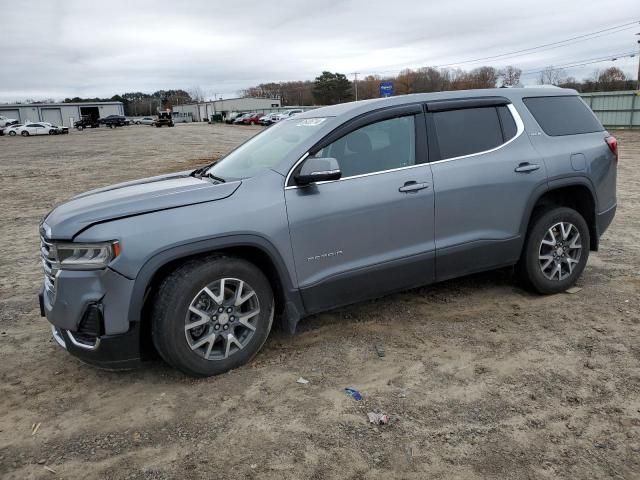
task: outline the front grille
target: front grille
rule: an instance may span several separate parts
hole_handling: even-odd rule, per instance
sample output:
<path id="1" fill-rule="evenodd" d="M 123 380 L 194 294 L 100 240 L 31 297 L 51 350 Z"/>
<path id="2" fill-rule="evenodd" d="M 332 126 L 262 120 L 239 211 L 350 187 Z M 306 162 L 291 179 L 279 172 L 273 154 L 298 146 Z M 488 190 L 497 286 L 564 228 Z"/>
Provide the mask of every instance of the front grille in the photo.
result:
<path id="1" fill-rule="evenodd" d="M 44 274 L 44 283 L 45 291 L 49 296 L 51 301 L 55 296 L 55 287 L 56 275 L 58 271 L 58 262 L 55 248 L 50 241 L 48 241 L 44 236 L 40 236 L 40 251 Z"/>

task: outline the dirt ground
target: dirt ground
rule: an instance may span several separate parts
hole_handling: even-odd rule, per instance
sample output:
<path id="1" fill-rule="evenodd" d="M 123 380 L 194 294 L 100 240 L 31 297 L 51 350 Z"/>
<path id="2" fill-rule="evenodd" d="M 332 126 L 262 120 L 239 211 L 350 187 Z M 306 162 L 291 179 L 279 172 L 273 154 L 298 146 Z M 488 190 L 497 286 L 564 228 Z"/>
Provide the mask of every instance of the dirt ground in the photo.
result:
<path id="1" fill-rule="evenodd" d="M 36 295 L 43 277 L 38 258 L 38 222 L 55 203 L 82 191 L 102 185 L 192 166 L 221 154 L 260 129 L 251 127 L 184 125 L 169 130 L 141 126 L 73 132 L 66 137 L 0 138 L 0 477 L 4 479 L 56 478 L 83 479 L 253 478 L 370 479 L 407 478 L 502 479 L 543 478 L 591 479 L 640 477 L 640 132 L 615 132 L 621 144 L 617 216 L 579 281 L 580 293 L 540 297 L 518 287 L 509 269 L 472 276 L 333 311 L 304 320 L 293 338 L 276 331 L 252 363 L 222 376 L 203 380 L 189 379 L 158 361 L 127 373 L 104 372 L 84 365 L 51 342 L 49 326 L 39 315 Z M 374 427 L 367 422 L 368 411 L 388 413 L 390 425 Z M 357 388 L 365 398 L 358 403 L 344 393 L 345 386 Z M 382 343 L 386 355 L 381 359 L 373 347 Z M 310 384 L 295 383 L 302 375 Z"/>

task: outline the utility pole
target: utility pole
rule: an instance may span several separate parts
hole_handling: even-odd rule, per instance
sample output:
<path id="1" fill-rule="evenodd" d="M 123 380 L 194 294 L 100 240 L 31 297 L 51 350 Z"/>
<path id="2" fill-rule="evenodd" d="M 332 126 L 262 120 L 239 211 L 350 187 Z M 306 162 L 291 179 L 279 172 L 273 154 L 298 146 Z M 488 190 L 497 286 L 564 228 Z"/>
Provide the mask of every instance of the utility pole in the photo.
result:
<path id="1" fill-rule="evenodd" d="M 354 74 L 354 79 L 355 101 L 358 101 L 358 74 L 361 72 L 352 72 L 353 76 Z"/>

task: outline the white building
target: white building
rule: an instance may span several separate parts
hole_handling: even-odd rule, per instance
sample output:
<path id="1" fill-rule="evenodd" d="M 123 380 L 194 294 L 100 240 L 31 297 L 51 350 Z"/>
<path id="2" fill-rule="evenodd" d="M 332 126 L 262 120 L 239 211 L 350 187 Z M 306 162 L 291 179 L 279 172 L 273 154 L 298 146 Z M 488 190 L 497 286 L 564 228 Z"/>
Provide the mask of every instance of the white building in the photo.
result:
<path id="1" fill-rule="evenodd" d="M 57 125 L 61 125 L 73 127 L 73 122 L 79 120 L 83 115 L 87 115 L 97 118 L 102 118 L 111 115 L 124 115 L 124 107 L 122 102 L 112 102 L 63 103 L 39 104 L 0 104 L 0 115 L 10 118 L 16 119 L 22 122 L 30 121 L 35 122 L 47 122 Z"/>
<path id="2" fill-rule="evenodd" d="M 245 97 L 241 98 L 226 99 L 197 103 L 174 106 L 173 111 L 175 112 L 191 114 L 193 121 L 206 121 L 210 119 L 212 115 L 219 114 L 225 116 L 232 112 L 252 112 L 267 113 L 281 108 L 281 103 L 279 99 Z"/>

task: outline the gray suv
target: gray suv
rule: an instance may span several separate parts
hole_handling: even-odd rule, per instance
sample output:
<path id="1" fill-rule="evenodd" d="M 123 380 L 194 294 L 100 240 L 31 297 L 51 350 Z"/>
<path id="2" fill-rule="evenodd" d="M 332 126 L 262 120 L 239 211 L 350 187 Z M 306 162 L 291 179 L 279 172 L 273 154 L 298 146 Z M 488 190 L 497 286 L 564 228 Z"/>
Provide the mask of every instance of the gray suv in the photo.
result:
<path id="1" fill-rule="evenodd" d="M 410 95 L 330 106 L 306 112 L 283 121 L 247 141 L 216 164 L 189 171 L 128 182 L 84 193 L 50 211 L 41 225 L 41 252 L 45 275 L 40 301 L 41 311 L 51 324 L 55 341 L 85 362 L 112 369 L 130 368 L 156 352 L 171 365 L 195 377 L 218 374 L 246 363 L 261 349 L 276 317 L 289 331 L 306 315 L 397 291 L 512 264 L 532 289 L 543 294 L 559 293 L 574 284 L 616 212 L 617 143 L 572 89 L 494 89 Z"/>

